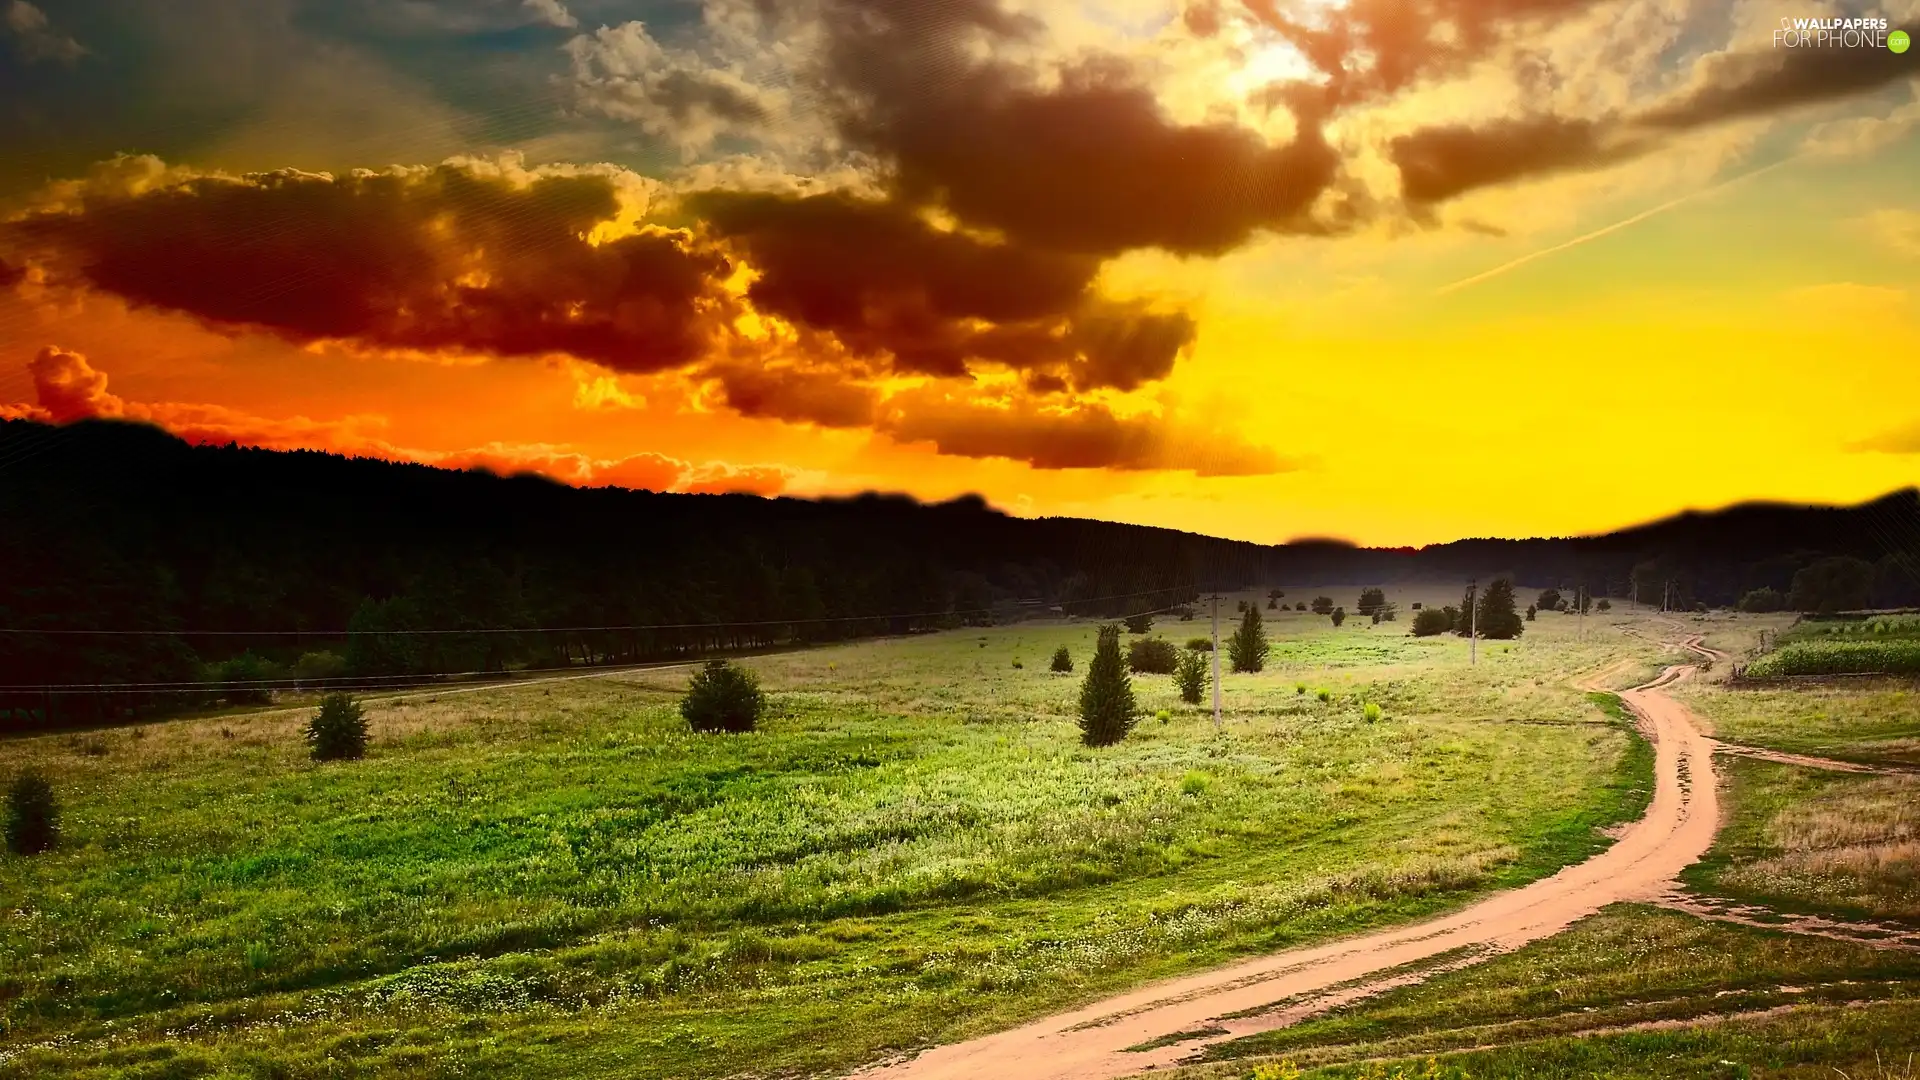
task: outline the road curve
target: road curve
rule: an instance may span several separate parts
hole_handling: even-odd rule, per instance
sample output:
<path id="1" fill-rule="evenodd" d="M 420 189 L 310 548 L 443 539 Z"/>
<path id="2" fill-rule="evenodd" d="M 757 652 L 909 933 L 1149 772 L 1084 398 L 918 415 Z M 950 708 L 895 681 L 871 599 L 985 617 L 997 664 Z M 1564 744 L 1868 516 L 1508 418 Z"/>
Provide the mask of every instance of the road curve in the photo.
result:
<path id="1" fill-rule="evenodd" d="M 1287 1025 L 1299 1019 L 1297 1010 L 1233 1018 L 1295 995 L 1326 994 L 1462 947 L 1505 950 L 1551 935 L 1613 902 L 1656 900 L 1669 893 L 1672 878 L 1707 852 L 1717 830 L 1718 812 L 1712 761 L 1714 742 L 1702 734 L 1685 707 L 1661 690 L 1695 673 L 1693 666 L 1676 664 L 1653 681 L 1620 693 L 1656 749 L 1655 790 L 1647 812 L 1606 851 L 1528 886 L 1492 896 L 1460 912 L 1403 928 L 1257 958 L 1197 975 L 1162 982 L 1006 1031 L 928 1050 L 913 1057 L 872 1066 L 853 1074 L 855 1080 L 1107 1080 L 1177 1063 L 1207 1042 Z M 1128 1047 L 1203 1027 L 1225 1031 L 1142 1052 L 1126 1052 Z M 1675 644 L 1705 657 L 1720 658 L 1693 637 Z"/>

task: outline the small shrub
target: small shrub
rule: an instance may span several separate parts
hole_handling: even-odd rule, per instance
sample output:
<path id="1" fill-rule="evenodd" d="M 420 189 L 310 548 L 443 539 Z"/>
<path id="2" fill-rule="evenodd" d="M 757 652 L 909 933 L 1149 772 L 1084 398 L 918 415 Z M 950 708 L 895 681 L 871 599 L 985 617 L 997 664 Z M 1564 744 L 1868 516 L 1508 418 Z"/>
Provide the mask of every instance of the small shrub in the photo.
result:
<path id="1" fill-rule="evenodd" d="M 1316 614 L 1329 615 L 1334 609 L 1335 603 L 1331 597 L 1319 596 L 1314 599 L 1311 610 Z"/>
<path id="2" fill-rule="evenodd" d="M 10 786 L 7 797 L 5 828 L 5 839 L 8 850 L 18 855 L 34 855 L 53 849 L 59 843 L 59 810 L 48 781 L 36 771 L 28 771 L 16 778 Z"/>
<path id="3" fill-rule="evenodd" d="M 1188 640 L 1185 645 L 1186 649 L 1199 652 L 1213 652 L 1213 643 L 1211 638 L 1205 637 L 1196 637 Z"/>
<path id="4" fill-rule="evenodd" d="M 1332 695 L 1330 690 L 1323 688 L 1316 690 L 1315 695 L 1318 700 L 1323 703 L 1327 703 L 1331 701 Z"/>
<path id="5" fill-rule="evenodd" d="M 1257 1066 L 1249 1076 L 1247 1080 L 1300 1080 L 1303 1075 L 1300 1069 L 1289 1060 L 1283 1060 L 1277 1063 L 1268 1063 Z"/>
<path id="6" fill-rule="evenodd" d="M 1161 724 L 1165 724 L 1169 722 L 1171 718 L 1171 711 L 1164 709 L 1156 710 L 1155 717 Z"/>
<path id="7" fill-rule="evenodd" d="M 1198 651 L 1188 650 L 1181 653 L 1174 674 L 1175 680 L 1181 699 L 1188 704 L 1199 704 L 1210 682 L 1209 655 Z"/>
<path id="8" fill-rule="evenodd" d="M 1057 673 L 1067 673 L 1073 671 L 1073 662 L 1068 647 L 1063 645 L 1058 648 L 1054 653 L 1051 661 L 1050 670 Z"/>
<path id="9" fill-rule="evenodd" d="M 1269 599 L 1267 606 L 1267 610 L 1277 610 L 1279 606 L 1278 599 Z"/>
<path id="10" fill-rule="evenodd" d="M 1383 712 L 1381 706 L 1373 702 L 1367 702 L 1363 708 L 1363 714 L 1366 721 L 1370 723 L 1378 722 L 1382 718 Z"/>
<path id="11" fill-rule="evenodd" d="M 1295 687 L 1296 695 L 1304 696 L 1307 690 L 1306 684 L 1302 682 L 1296 682 Z"/>
<path id="12" fill-rule="evenodd" d="M 1308 604 L 1304 601 L 1300 601 L 1295 604 L 1295 611 L 1308 611 Z"/>
<path id="13" fill-rule="evenodd" d="M 1185 774 L 1181 782 L 1180 788 L 1183 795 L 1199 797 L 1209 789 L 1211 781 L 1207 774 L 1197 771 L 1190 771 Z"/>
<path id="14" fill-rule="evenodd" d="M 1612 606 L 1609 600 L 1603 598 L 1597 601 L 1595 607 L 1598 612 L 1609 612 Z"/>
<path id="15" fill-rule="evenodd" d="M 1335 627 L 1341 626 L 1347 617 L 1344 608 L 1340 607 L 1336 607 L 1330 615 L 1332 623 Z"/>
<path id="16" fill-rule="evenodd" d="M 1132 672 L 1146 674 L 1174 674 L 1180 650 L 1176 649 L 1172 642 L 1162 638 L 1146 638 L 1130 643 L 1127 658 L 1127 665 Z"/>
<path id="17" fill-rule="evenodd" d="M 1015 669 L 1023 669 L 1023 662 L 1018 659 L 1014 659 L 1011 666 Z"/>
<path id="18" fill-rule="evenodd" d="M 711 660 L 694 676 L 680 706 L 680 712 L 694 731 L 706 733 L 741 733 L 754 731 L 764 708 L 765 698 L 753 673 L 723 660 Z"/>
<path id="19" fill-rule="evenodd" d="M 1525 617 L 1527 621 L 1537 621 L 1537 608 L 1533 605 L 1529 605 L 1525 613 Z"/>
<path id="20" fill-rule="evenodd" d="M 306 735 L 312 757 L 316 760 L 345 760 L 364 758 L 368 742 L 368 726 L 362 706 L 346 693 L 331 693 L 322 698 L 319 709 L 309 722 Z"/>
<path id="21" fill-rule="evenodd" d="M 1250 609 L 1247 601 L 1242 600 L 1237 602 L 1236 609 L 1236 614 L 1243 614 Z"/>
<path id="22" fill-rule="evenodd" d="M 1154 616 L 1150 613 L 1125 617 L 1124 623 L 1128 633 L 1137 635 L 1149 633 Z"/>

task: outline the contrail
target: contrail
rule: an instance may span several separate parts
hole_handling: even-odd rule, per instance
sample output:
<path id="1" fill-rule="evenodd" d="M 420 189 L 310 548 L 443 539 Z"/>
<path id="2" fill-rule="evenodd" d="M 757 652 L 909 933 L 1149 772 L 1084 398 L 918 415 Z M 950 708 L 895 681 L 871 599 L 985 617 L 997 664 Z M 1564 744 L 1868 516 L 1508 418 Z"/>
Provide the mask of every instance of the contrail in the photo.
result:
<path id="1" fill-rule="evenodd" d="M 1492 268 L 1452 282 L 1437 289 L 1434 296 L 1445 295 L 1501 275 L 1541 258 L 1557 253 L 1620 230 L 1694 200 L 1716 193 L 1734 185 L 1779 168 L 1796 160 L 1800 155 L 1796 154 L 1780 161 L 1752 170 L 1714 185 L 1668 201 L 1624 219 L 1563 242 L 1526 254 Z"/>

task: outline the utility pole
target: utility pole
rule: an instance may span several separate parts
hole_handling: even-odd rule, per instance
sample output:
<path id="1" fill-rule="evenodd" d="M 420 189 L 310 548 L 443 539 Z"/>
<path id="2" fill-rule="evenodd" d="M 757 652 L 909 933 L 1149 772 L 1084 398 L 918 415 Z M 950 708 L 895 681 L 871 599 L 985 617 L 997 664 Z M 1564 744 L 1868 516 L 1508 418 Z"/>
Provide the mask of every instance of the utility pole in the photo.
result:
<path id="1" fill-rule="evenodd" d="M 1213 642 L 1212 657 L 1213 683 L 1212 690 L 1214 723 L 1217 731 L 1222 727 L 1222 718 L 1220 670 L 1219 611 L 1220 598 L 1217 593 L 1210 598 L 1212 605 L 1212 634 Z"/>
<path id="2" fill-rule="evenodd" d="M 1477 665 L 1477 578 L 1470 579 L 1469 596 L 1468 602 L 1470 625 L 1470 665 Z"/>

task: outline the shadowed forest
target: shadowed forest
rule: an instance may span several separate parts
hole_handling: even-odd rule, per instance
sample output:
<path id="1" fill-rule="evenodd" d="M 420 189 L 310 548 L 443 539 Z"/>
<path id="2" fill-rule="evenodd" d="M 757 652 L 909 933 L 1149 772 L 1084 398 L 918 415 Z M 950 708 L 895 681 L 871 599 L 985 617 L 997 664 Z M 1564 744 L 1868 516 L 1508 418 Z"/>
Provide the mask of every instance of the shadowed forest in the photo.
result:
<path id="1" fill-rule="evenodd" d="M 1561 584 L 1657 607 L 1729 606 L 1758 591 L 1812 611 L 1904 606 L 1920 602 L 1912 537 L 1920 536 L 1920 496 L 1910 489 L 1852 509 L 1753 505 L 1683 516 L 1603 536 L 1572 539 L 1466 540 L 1418 549 L 1365 549 L 1326 540 L 1267 546 L 1118 523 L 1009 517 L 972 498 L 932 506 L 885 494 L 826 500 L 577 489 L 530 476 L 506 477 L 326 454 L 190 445 L 147 425 L 93 420 L 63 428 L 15 420 L 0 425 L 0 508 L 9 526 L 0 532 L 0 707 L 11 729 L 92 722 L 256 695 L 279 680 L 395 678 L 631 662 L 990 624 L 1046 612 L 1105 617 L 1188 606 L 1206 590 L 1275 582 L 1438 580 L 1482 575 Z M 49 684 L 91 688 L 51 695 Z"/>

